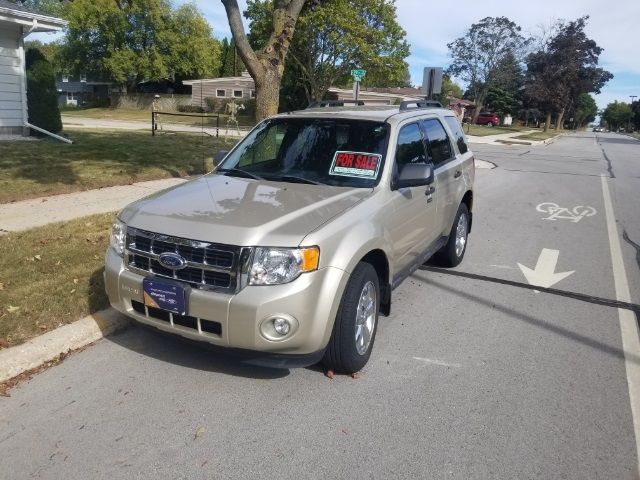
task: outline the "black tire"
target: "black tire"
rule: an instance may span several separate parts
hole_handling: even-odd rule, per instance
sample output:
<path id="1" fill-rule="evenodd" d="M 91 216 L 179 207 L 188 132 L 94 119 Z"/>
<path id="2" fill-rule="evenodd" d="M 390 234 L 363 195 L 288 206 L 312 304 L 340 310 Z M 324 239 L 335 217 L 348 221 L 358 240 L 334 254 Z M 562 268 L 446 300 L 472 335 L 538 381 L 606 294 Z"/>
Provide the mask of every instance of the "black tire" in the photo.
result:
<path id="1" fill-rule="evenodd" d="M 373 266 L 367 263 L 361 262 L 356 267 L 352 273 L 342 298 L 333 329 L 323 360 L 325 366 L 337 373 L 354 373 L 360 371 L 366 364 L 370 357 L 376 335 L 380 303 L 380 290 L 378 276 Z M 372 287 L 375 293 L 373 319 L 373 323 L 368 344 L 364 352 L 359 352 L 357 348 L 363 348 L 364 342 L 358 347 L 356 343 L 357 321 L 357 312 L 361 297 L 369 292 Z"/>
<path id="2" fill-rule="evenodd" d="M 466 251 L 469 227 L 469 212 L 466 204 L 461 203 L 459 207 L 449 235 L 448 241 L 433 257 L 435 263 L 444 267 L 454 267 L 460 264 Z M 456 246 L 457 233 L 460 220 L 463 215 L 465 219 L 464 236 L 464 244 L 460 252 L 457 251 Z"/>

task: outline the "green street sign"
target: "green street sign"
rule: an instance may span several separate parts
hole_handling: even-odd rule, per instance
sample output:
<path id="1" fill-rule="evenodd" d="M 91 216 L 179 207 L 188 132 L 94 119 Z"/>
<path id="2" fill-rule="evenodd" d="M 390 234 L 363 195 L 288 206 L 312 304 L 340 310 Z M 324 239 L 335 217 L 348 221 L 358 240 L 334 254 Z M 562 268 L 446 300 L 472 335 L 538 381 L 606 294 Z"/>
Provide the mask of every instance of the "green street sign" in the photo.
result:
<path id="1" fill-rule="evenodd" d="M 365 76 L 366 72 L 366 70 L 360 69 L 353 69 L 352 71 L 351 69 L 351 74 L 353 77 L 355 81 L 361 81 L 364 76 Z"/>

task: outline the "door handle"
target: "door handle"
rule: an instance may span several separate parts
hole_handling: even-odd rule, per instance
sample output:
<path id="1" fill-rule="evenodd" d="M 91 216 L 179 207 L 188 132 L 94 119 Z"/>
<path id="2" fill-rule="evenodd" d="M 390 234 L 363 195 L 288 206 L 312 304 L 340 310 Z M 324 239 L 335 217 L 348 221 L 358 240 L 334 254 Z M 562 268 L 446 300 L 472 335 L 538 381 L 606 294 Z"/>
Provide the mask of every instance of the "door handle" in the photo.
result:
<path id="1" fill-rule="evenodd" d="M 426 190 L 425 193 L 426 196 L 433 194 L 435 191 L 435 187 L 433 185 L 429 185 Z"/>
<path id="2" fill-rule="evenodd" d="M 457 170 L 454 175 L 454 178 L 459 178 L 462 174 L 463 173 L 459 170 Z"/>

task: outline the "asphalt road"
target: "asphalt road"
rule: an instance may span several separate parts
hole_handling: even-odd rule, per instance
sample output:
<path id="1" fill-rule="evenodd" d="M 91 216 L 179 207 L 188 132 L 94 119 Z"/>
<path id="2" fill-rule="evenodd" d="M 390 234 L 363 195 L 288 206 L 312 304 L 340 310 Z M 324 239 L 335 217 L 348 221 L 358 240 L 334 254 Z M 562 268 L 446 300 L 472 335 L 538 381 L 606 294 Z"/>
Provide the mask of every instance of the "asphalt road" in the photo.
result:
<path id="1" fill-rule="evenodd" d="M 331 381 L 318 369 L 269 370 L 238 364 L 138 327 L 89 347 L 12 391 L 12 396 L 0 400 L 0 478 L 190 478 L 347 478 L 638 479 L 638 461 L 627 373 L 640 365 L 640 355 L 629 349 L 624 353 L 619 309 L 597 303 L 620 298 L 620 285 L 615 288 L 604 189 L 610 192 L 617 231 L 630 239 L 622 242 L 622 254 L 632 302 L 639 303 L 640 272 L 635 244 L 640 244 L 640 143 L 620 135 L 580 133 L 541 147 L 475 145 L 476 157 L 496 163 L 497 168 L 477 172 L 475 220 L 466 259 L 455 272 L 482 275 L 483 280 L 420 269 L 395 291 L 391 318 L 382 318 L 371 362 L 357 378 L 337 376 Z M 572 272 L 552 287 L 593 297 L 580 300 L 523 288 L 527 281 L 519 264 L 534 269 L 544 248 L 545 266 L 558 254 L 554 272 Z M 496 283 L 496 279 L 517 282 L 514 286 Z"/>

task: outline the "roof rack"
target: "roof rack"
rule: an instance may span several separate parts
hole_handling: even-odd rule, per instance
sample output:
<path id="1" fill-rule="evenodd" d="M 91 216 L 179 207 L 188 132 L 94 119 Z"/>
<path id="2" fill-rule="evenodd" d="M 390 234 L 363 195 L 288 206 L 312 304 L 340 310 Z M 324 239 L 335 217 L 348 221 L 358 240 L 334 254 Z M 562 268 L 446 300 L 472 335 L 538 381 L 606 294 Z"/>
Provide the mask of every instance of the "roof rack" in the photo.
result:
<path id="1" fill-rule="evenodd" d="M 315 101 L 309 104 L 307 108 L 337 107 L 341 107 L 350 104 L 360 106 L 364 106 L 364 101 L 360 100 L 355 100 L 345 99 L 343 100 L 327 100 Z"/>
<path id="2" fill-rule="evenodd" d="M 402 111 L 413 109 L 434 108 L 442 108 L 442 104 L 440 102 L 433 100 L 411 100 L 409 101 L 402 101 L 400 104 L 399 110 Z"/>

